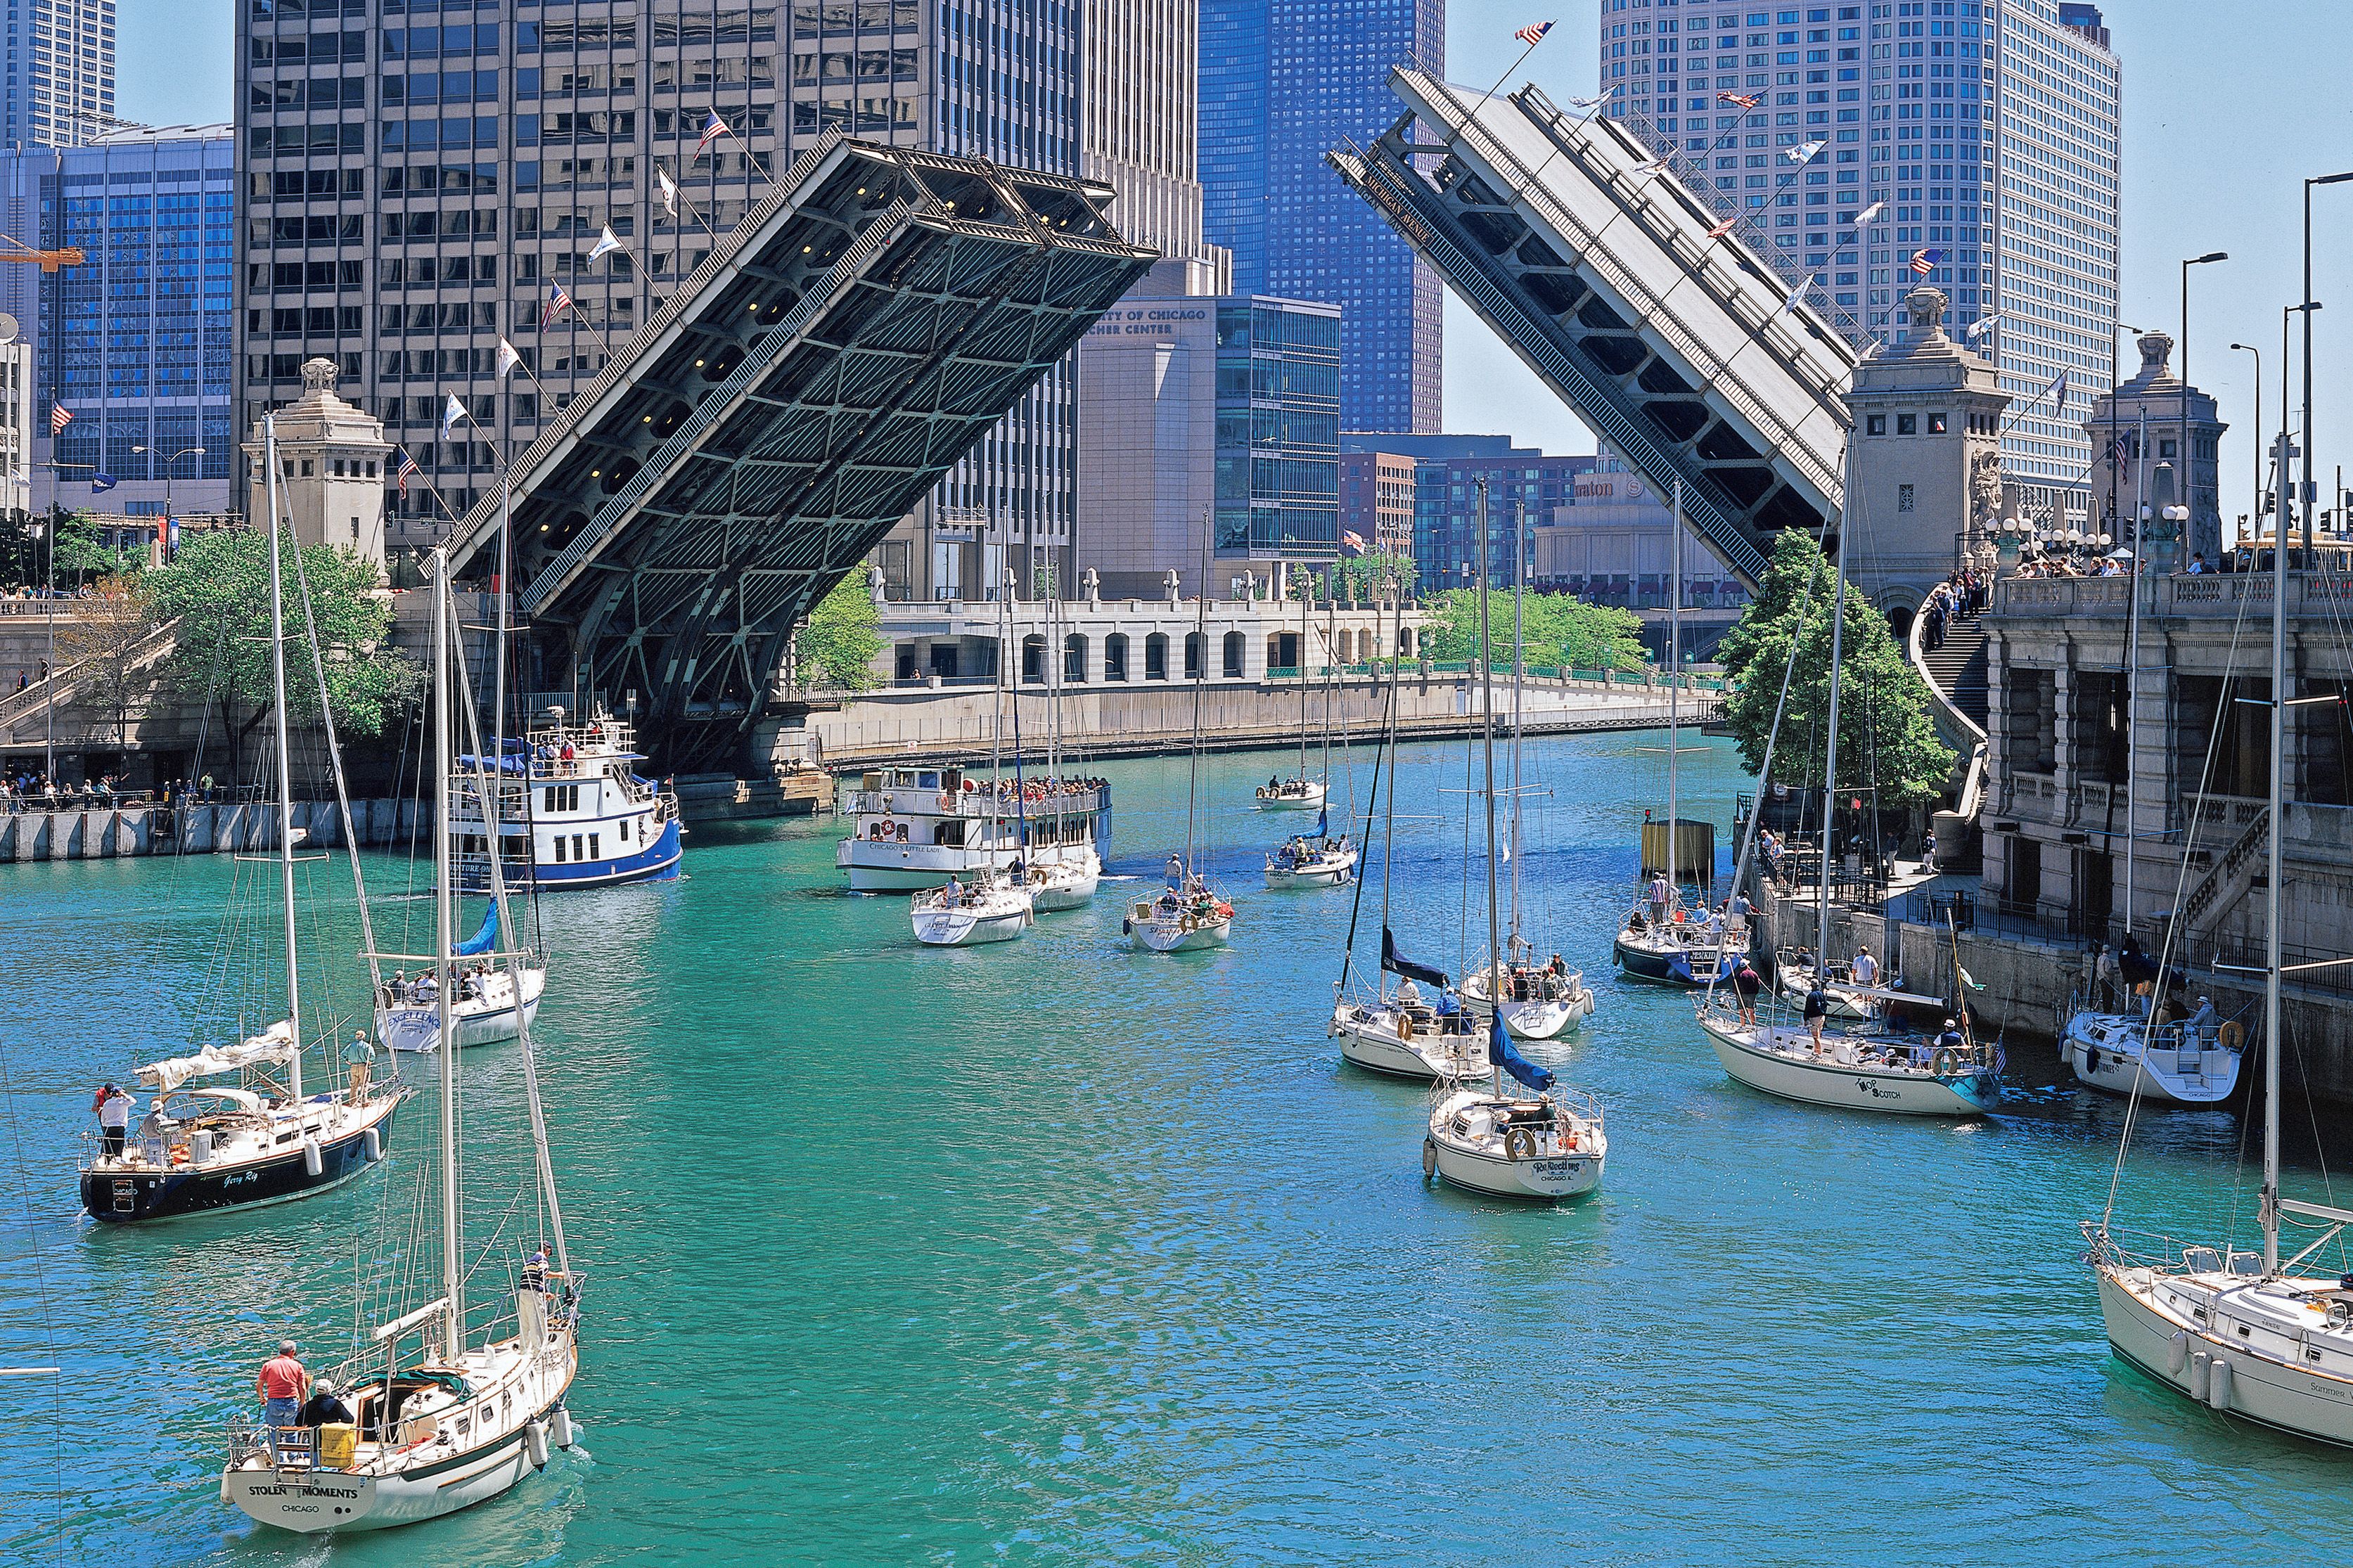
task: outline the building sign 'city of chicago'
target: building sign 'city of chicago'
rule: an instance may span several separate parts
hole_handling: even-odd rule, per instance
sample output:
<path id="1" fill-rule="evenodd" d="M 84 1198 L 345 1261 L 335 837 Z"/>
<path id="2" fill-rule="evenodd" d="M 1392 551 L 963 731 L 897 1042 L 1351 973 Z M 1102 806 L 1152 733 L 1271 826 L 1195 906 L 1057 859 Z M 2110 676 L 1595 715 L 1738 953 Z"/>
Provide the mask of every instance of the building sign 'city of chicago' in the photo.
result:
<path id="1" fill-rule="evenodd" d="M 1174 323 L 1206 321 L 1210 312 L 1204 307 L 1160 307 L 1117 310 L 1105 313 L 1086 335 L 1086 341 L 1118 340 L 1138 337 L 1152 339 L 1166 338 Z"/>

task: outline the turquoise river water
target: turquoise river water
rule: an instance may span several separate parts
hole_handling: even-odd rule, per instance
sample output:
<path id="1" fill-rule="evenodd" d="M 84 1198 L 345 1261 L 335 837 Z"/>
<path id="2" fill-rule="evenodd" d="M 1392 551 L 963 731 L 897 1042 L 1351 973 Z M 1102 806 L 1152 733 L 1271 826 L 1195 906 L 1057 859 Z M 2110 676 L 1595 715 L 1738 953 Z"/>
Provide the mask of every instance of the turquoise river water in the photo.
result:
<path id="1" fill-rule="evenodd" d="M 1118 940 L 1125 882 L 1013 944 L 971 952 L 918 950 L 902 901 L 839 893 L 830 822 L 697 830 L 683 881 L 549 902 L 555 973 L 538 1032 L 575 1263 L 588 1273 L 584 1372 L 571 1396 L 586 1445 L 501 1500 L 438 1523 L 325 1545 L 265 1531 L 216 1500 L 221 1436 L 282 1332 L 325 1362 L 353 1335 L 354 1259 L 402 1256 L 435 1090 L 407 1107 L 390 1164 L 331 1194 L 238 1217 L 109 1231 L 77 1216 L 73 1176 L 93 1085 L 185 1041 L 205 997 L 269 958 L 267 934 L 218 929 L 242 867 L 227 858 L 0 868 L 10 956 L 0 1004 L 5 1120 L 0 1122 L 0 1363 L 62 1366 L 63 1377 L 0 1380 L 0 1562 L 26 1564 L 1136 1562 L 2099 1564 L 2334 1553 L 2353 1533 L 2352 1460 L 2190 1409 L 2110 1359 L 2075 1225 L 2105 1200 L 2123 1107 L 2063 1085 L 2048 1054 L 2012 1049 L 2017 1108 L 1975 1126 L 1884 1120 L 1780 1104 L 1730 1083 L 1692 1026 L 1686 998 L 1616 984 L 1607 949 L 1634 872 L 1632 821 L 1658 788 L 1657 735 L 1532 742 L 1535 796 L 1521 868 L 1532 930 L 1594 980 L 1602 1009 L 1571 1045 L 1530 1050 L 1607 1100 L 1612 1150 L 1599 1197 L 1554 1210 L 1477 1201 L 1422 1183 L 1423 1091 L 1345 1069 L 1325 1035 L 1349 895 L 1264 892 L 1256 868 L 1271 824 L 1241 808 L 1265 753 L 1205 763 L 1208 838 L 1241 912 L 1230 950 L 1174 958 L 1129 953 Z M 1401 772 L 1397 923 L 1409 949 L 1459 969 L 1464 892 L 1463 749 L 1409 747 Z M 2222 1112 L 2151 1116 L 2137 1143 L 2121 1218 L 2183 1234 L 2253 1228 L 2240 1121 Z M 470 1191 L 487 1239 L 522 1172 L 513 1046 L 468 1052 Z M 1149 880 L 1184 830 L 1183 762 L 1115 764 L 1115 872 Z M 1685 766 L 1685 808 L 1729 825 L 1736 763 L 1721 742 Z M 345 888 L 313 938 L 352 1006 L 352 910 Z M 428 906 L 385 901 L 393 939 Z M 1377 949 L 1377 859 L 1361 950 Z"/>

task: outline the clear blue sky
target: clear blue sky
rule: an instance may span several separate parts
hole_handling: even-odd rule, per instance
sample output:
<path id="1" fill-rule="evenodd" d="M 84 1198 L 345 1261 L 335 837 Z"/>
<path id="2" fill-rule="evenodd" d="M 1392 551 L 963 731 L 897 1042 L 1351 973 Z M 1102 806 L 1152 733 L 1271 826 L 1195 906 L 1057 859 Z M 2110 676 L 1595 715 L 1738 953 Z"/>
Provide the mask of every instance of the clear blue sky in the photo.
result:
<path id="1" fill-rule="evenodd" d="M 2233 258 L 2193 273 L 2191 378 L 2221 397 L 2230 429 L 2223 450 L 2224 516 L 2245 510 L 2253 378 L 2249 355 L 2227 350 L 2232 341 L 2263 345 L 2266 367 L 2264 425 L 2276 428 L 2279 309 L 2297 300 L 2301 266 L 2299 184 L 2303 176 L 2353 168 L 2353 103 L 2342 79 L 2353 54 L 2353 5 L 2347 0 L 2124 0 L 2104 7 L 2126 70 L 2124 316 L 2136 325 L 2176 330 L 2179 258 L 2218 248 Z M 231 0 L 119 0 L 120 114 L 159 123 L 228 119 Z M 1448 300 L 1446 424 L 1453 431 L 1503 431 L 1557 452 L 1592 449 L 1585 429 L 1472 314 Z M 1592 91 L 1597 42 L 1595 0 L 1451 0 L 1449 75 L 1484 87 L 1516 56 L 1515 27 L 1552 16 L 1558 24 L 1525 72 L 1556 95 Z M 2327 304 L 2316 331 L 2318 461 L 2353 465 L 2353 184 L 2316 192 L 2316 292 Z"/>

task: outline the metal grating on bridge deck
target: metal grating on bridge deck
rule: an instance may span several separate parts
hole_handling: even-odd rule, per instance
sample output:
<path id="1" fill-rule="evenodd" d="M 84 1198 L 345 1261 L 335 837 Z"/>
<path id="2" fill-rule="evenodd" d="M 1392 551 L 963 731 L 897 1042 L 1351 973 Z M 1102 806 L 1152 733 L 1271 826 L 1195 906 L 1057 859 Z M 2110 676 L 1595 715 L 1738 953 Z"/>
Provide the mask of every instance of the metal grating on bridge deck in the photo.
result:
<path id="1" fill-rule="evenodd" d="M 583 689 L 639 694 L 639 721 L 670 769 L 723 763 L 760 713 L 793 626 L 1147 268 L 1156 253 L 1124 241 L 1107 218 L 1107 186 L 833 136 L 806 153 L 598 378 L 512 466 L 512 577 L 540 647 L 564 642 Z M 495 492 L 465 520 L 454 554 L 471 576 L 495 572 L 500 520 Z"/>
<path id="2" fill-rule="evenodd" d="M 1781 528 L 1833 533 L 1841 496 L 1847 390 L 1858 354 L 1836 324 L 1807 300 L 1785 309 L 1790 289 L 1737 232 L 1711 237 L 1719 217 L 1624 129 L 1604 118 L 1567 116 L 1535 89 L 1488 97 L 1401 66 L 1390 84 L 1409 112 L 1368 148 L 1340 148 L 1328 160 L 1565 401 L 1664 494 L 1681 479 L 1692 528 L 1732 572 L 1753 585 Z"/>

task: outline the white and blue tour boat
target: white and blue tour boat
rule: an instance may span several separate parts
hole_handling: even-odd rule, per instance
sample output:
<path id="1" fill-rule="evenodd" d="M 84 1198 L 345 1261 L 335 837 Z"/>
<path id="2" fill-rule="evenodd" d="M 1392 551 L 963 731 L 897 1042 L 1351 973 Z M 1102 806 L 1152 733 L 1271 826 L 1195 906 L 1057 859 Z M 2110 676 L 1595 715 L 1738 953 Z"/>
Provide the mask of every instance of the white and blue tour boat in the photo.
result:
<path id="1" fill-rule="evenodd" d="M 635 750 L 632 728 L 601 711 L 586 721 L 568 722 L 565 709 L 554 706 L 526 738 L 507 740 L 497 768 L 501 780 L 498 815 L 502 871 L 509 886 L 546 890 L 585 889 L 675 878 L 682 858 L 682 830 L 676 796 L 634 770 L 645 756 Z M 458 892 L 489 894 L 489 841 L 479 808 L 468 790 L 454 790 L 453 873 Z M 460 757 L 459 772 L 485 770 L 481 758 Z"/>

